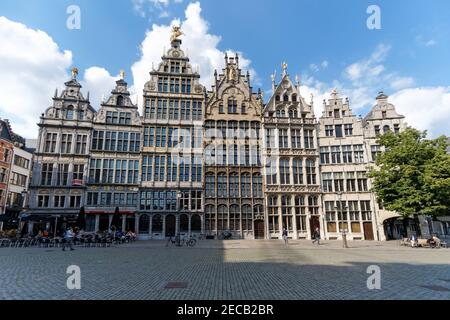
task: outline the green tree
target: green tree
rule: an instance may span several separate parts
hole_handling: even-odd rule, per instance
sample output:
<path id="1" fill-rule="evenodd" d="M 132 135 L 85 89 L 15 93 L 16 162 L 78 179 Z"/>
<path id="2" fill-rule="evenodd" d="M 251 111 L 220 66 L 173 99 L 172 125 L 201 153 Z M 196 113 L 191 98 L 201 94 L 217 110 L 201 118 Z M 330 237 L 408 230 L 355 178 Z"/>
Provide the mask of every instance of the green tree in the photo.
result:
<path id="1" fill-rule="evenodd" d="M 432 215 L 430 216 L 450 215 L 450 156 L 445 152 L 448 145 L 446 137 L 441 137 L 437 139 L 427 139 L 427 132 L 422 132 L 408 127 L 404 132 L 396 134 L 389 132 L 379 138 L 378 143 L 385 149 L 377 158 L 375 167 L 371 169 L 369 175 L 373 181 L 373 188 L 378 198 L 388 210 L 395 211 L 405 218 L 415 214 Z"/>

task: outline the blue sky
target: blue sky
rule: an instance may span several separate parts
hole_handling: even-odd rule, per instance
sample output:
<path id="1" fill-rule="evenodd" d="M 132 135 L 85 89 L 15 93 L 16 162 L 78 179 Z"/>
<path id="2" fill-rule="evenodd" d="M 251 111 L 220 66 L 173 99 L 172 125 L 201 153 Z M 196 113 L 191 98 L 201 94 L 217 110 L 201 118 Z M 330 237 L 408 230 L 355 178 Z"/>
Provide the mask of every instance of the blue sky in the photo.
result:
<path id="1" fill-rule="evenodd" d="M 356 114 L 366 114 L 379 90 L 383 90 L 390 95 L 400 112 L 406 115 L 409 123 L 421 129 L 428 129 L 433 136 L 444 134 L 450 135 L 450 90 L 449 86 L 450 54 L 450 2 L 446 0 L 421 1 L 417 0 L 375 1 L 353 0 L 287 0 L 283 1 L 229 0 L 225 1 L 203 0 L 194 3 L 186 0 L 58 0 L 1 0 L 0 15 L 7 19 L 0 23 L 0 40 L 12 47 L 6 60 L 18 60 L 1 67 L 9 74 L 8 80 L 19 83 L 21 89 L 30 92 L 30 98 L 22 97 L 19 105 L 31 111 L 24 116 L 24 109 L 16 108 L 17 101 L 11 96 L 0 105 L 0 117 L 11 119 L 16 131 L 30 137 L 36 134 L 37 128 L 32 128 L 38 117 L 51 103 L 50 85 L 61 86 L 73 64 L 80 68 L 85 91 L 91 90 L 94 99 L 99 100 L 101 95 L 105 94 L 121 68 L 127 70 L 127 79 L 138 95 L 153 60 L 157 64 L 165 43 L 169 47 L 168 38 L 161 38 L 175 18 L 179 18 L 194 35 L 188 35 L 185 44 L 193 58 L 193 63 L 200 65 L 205 85 L 209 85 L 206 74 L 212 75 L 212 68 L 222 68 L 218 55 L 227 50 L 242 52 L 244 67 L 250 69 L 254 75 L 254 88 L 261 87 L 268 95 L 271 87 L 270 76 L 276 68 L 279 75 L 281 61 L 288 61 L 290 75 L 301 74 L 302 93 L 308 102 L 311 93 L 315 95 L 316 117 L 320 117 L 320 103 L 334 86 L 345 96 L 349 96 Z M 377 4 L 381 10 L 381 30 L 369 30 L 366 25 L 368 5 Z M 81 30 L 71 30 L 66 27 L 68 5 L 78 5 L 81 10 Z M 39 48 L 50 44 L 31 41 L 37 29 L 45 32 L 56 46 L 48 54 Z M 28 73 L 37 79 L 42 75 L 49 87 L 39 89 L 36 83 L 23 83 L 23 79 L 14 75 Z M 35 67 L 42 55 L 50 57 L 54 54 L 61 64 L 48 62 L 47 72 Z M 14 49 L 31 53 L 26 57 L 14 54 Z M 206 60 L 202 51 L 215 50 Z M 25 29 L 15 26 L 5 31 L 13 23 L 22 23 Z M 14 42 L 22 36 L 27 40 L 18 44 Z M 0 92 L 3 98 L 12 90 Z M 21 64 L 19 59 L 29 59 L 27 63 Z M 16 30 L 17 37 L 7 37 Z M 95 108 L 101 101 L 91 101 Z M 155 26 L 161 27 L 160 32 L 155 31 Z M 30 66 L 21 71 L 21 65 Z M 63 57 L 66 50 L 72 53 Z"/>

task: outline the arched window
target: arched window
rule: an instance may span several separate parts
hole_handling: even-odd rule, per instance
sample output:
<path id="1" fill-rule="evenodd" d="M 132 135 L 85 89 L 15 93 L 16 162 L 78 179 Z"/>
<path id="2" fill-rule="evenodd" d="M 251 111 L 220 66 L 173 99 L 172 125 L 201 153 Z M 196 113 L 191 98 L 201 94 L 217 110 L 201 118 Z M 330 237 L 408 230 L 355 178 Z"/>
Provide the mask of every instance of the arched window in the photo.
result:
<path id="1" fill-rule="evenodd" d="M 180 232 L 188 232 L 189 230 L 189 219 L 187 215 L 186 214 L 182 214 L 180 217 Z"/>
<path id="2" fill-rule="evenodd" d="M 205 209 L 205 226 L 206 232 L 211 233 L 215 231 L 216 229 L 216 218 L 215 207 L 212 205 L 207 205 Z"/>
<path id="3" fill-rule="evenodd" d="M 305 232 L 307 231 L 306 218 L 306 213 L 305 200 L 304 196 L 296 196 L 294 205 L 295 207 L 296 223 L 297 231 L 300 232 Z"/>
<path id="4" fill-rule="evenodd" d="M 162 232 L 163 228 L 163 223 L 162 216 L 158 214 L 158 215 L 153 216 L 152 223 L 152 232 Z"/>
<path id="5" fill-rule="evenodd" d="M 290 109 L 289 112 L 289 118 L 298 118 L 298 113 L 297 109 Z"/>
<path id="6" fill-rule="evenodd" d="M 315 215 L 319 214 L 318 201 L 318 197 L 316 196 L 309 196 L 308 199 L 308 206 L 309 212 L 311 215 Z"/>
<path id="7" fill-rule="evenodd" d="M 385 125 L 383 128 L 383 132 L 386 133 L 389 131 L 390 131 L 390 129 L 389 125 Z"/>
<path id="8" fill-rule="evenodd" d="M 282 118 L 283 118 L 287 115 L 286 114 L 284 109 L 278 109 L 277 112 L 277 117 Z"/>
<path id="9" fill-rule="evenodd" d="M 292 102 L 297 102 L 297 94 L 293 94 L 292 97 Z"/>
<path id="10" fill-rule="evenodd" d="M 307 184 L 310 185 L 315 185 L 316 183 L 316 172 L 315 163 L 313 160 L 309 159 L 307 159 L 306 162 L 306 166 Z"/>
<path id="11" fill-rule="evenodd" d="M 290 184 L 290 168 L 289 159 L 280 159 L 279 164 L 280 179 L 280 183 L 283 185 L 287 185 Z"/>
<path id="12" fill-rule="evenodd" d="M 194 232 L 201 232 L 201 219 L 200 215 L 196 214 L 194 214 L 191 218 L 191 231 Z"/>
<path id="13" fill-rule="evenodd" d="M 286 95 L 284 95 L 283 100 L 285 102 L 289 102 L 289 97 L 286 93 Z"/>
<path id="14" fill-rule="evenodd" d="M 248 205 L 244 205 L 242 208 L 242 227 L 243 231 L 252 231 L 253 229 L 253 223 L 252 210 L 250 206 Z"/>
<path id="15" fill-rule="evenodd" d="M 239 178 L 237 174 L 231 174 L 229 177 L 229 193 L 230 197 L 235 199 L 239 198 Z"/>
<path id="16" fill-rule="evenodd" d="M 66 119 L 68 120 L 72 120 L 74 115 L 74 110 L 73 106 L 68 106 L 66 112 Z"/>
<path id="17" fill-rule="evenodd" d="M 218 175 L 218 188 L 217 193 L 218 197 L 222 198 L 226 198 L 228 196 L 227 187 L 227 177 L 225 173 L 222 173 Z"/>
<path id="18" fill-rule="evenodd" d="M 139 219 L 139 233 L 142 234 L 147 234 L 149 233 L 150 223 L 150 219 L 148 215 L 144 214 L 145 215 L 141 215 Z"/>
<path id="19" fill-rule="evenodd" d="M 275 98 L 276 102 L 279 102 L 280 101 L 280 97 L 278 94 Z"/>
<path id="20" fill-rule="evenodd" d="M 240 217 L 239 206 L 235 205 L 232 205 L 230 208 L 230 230 L 233 231 L 240 231 Z"/>
<path id="21" fill-rule="evenodd" d="M 241 112 L 242 114 L 246 114 L 247 112 L 246 104 L 244 103 L 242 103 L 241 108 Z"/>
<path id="22" fill-rule="evenodd" d="M 116 102 L 117 106 L 123 106 L 124 99 L 123 96 L 120 95 L 117 97 L 117 101 Z"/>
<path id="23" fill-rule="evenodd" d="M 221 231 L 228 230 L 229 228 L 227 207 L 224 205 L 220 205 L 218 208 L 217 228 L 217 231 Z"/>
<path id="24" fill-rule="evenodd" d="M 215 185 L 215 178 L 214 174 L 212 174 L 208 173 L 205 178 L 205 196 L 208 198 L 213 198 L 216 196 Z"/>
<path id="25" fill-rule="evenodd" d="M 281 198 L 281 206 L 282 214 L 283 228 L 285 228 L 289 231 L 293 231 L 292 218 L 291 197 L 292 196 L 286 195 L 288 196 L 284 195 Z"/>
<path id="26" fill-rule="evenodd" d="M 251 196 L 251 179 L 249 174 L 243 174 L 241 177 L 241 197 L 244 198 L 250 198 Z"/>
<path id="27" fill-rule="evenodd" d="M 253 196 L 254 197 L 258 198 L 259 197 L 263 197 L 262 186 L 262 176 L 259 174 L 254 174 L 252 178 Z"/>

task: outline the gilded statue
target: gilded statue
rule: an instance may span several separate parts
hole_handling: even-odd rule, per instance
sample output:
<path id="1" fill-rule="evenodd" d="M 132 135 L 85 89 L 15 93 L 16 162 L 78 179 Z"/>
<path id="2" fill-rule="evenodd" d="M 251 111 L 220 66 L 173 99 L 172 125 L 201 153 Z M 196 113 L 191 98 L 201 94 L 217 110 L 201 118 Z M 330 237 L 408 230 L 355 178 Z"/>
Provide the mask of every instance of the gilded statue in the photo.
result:
<path id="1" fill-rule="evenodd" d="M 183 36 L 183 32 L 181 31 L 181 27 L 177 26 L 174 26 L 172 30 L 171 41 L 172 42 L 176 41 L 182 34 Z"/>
<path id="2" fill-rule="evenodd" d="M 72 71 L 72 78 L 75 79 L 76 79 L 76 76 L 77 78 L 79 72 L 78 68 L 74 67 L 71 71 Z"/>

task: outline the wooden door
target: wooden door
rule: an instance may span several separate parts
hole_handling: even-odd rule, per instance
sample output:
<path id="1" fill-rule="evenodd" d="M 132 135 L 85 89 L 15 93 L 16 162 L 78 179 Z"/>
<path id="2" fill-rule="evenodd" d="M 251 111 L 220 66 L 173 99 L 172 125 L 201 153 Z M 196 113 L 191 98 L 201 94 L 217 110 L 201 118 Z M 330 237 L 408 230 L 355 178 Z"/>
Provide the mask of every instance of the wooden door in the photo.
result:
<path id="1" fill-rule="evenodd" d="M 264 239 L 265 237 L 265 228 L 264 221 L 262 220 L 257 220 L 254 222 L 255 238 L 256 239 Z"/>
<path id="2" fill-rule="evenodd" d="M 364 234 L 365 240 L 374 240 L 373 227 L 372 222 L 364 222 L 363 225 L 364 230 Z"/>

